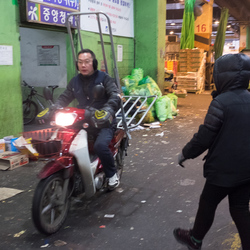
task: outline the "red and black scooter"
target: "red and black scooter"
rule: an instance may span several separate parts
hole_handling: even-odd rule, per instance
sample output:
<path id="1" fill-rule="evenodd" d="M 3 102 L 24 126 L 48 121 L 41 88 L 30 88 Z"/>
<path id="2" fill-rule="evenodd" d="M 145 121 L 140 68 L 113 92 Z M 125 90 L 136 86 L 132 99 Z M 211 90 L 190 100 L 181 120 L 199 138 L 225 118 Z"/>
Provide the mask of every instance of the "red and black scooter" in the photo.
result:
<path id="1" fill-rule="evenodd" d="M 69 209 L 71 197 L 83 194 L 90 199 L 99 190 L 107 188 L 107 182 L 101 161 L 95 154 L 93 150 L 93 139 L 87 132 L 90 125 L 86 116 L 87 112 L 85 109 L 69 108 L 60 109 L 55 112 L 53 124 L 54 126 L 53 131 L 48 138 L 33 138 L 32 143 L 35 148 L 41 157 L 49 158 L 38 176 L 40 180 L 36 188 L 33 199 L 32 208 L 32 215 L 33 221 L 37 229 L 42 233 L 49 235 L 58 231 L 66 219 Z M 117 124 L 117 129 L 113 138 L 110 144 L 110 148 L 114 157 L 118 174 L 120 179 L 123 169 L 124 157 L 127 150 L 128 142 L 131 137 L 129 133 L 130 129 L 139 125 L 142 121 L 158 96 L 125 96 L 121 102 L 121 106 L 119 110 L 116 114 Z M 142 112 L 140 120 L 134 125 L 134 119 L 139 112 Z M 52 98 L 48 88 L 45 94 L 47 99 Z M 120 88 L 117 71 L 116 73 L 116 82 Z M 148 101 L 150 97 L 150 103 L 145 110 L 143 109 Z M 96 13 L 98 19 L 100 15 L 105 13 Z M 72 50 L 75 58 L 74 50 Z M 113 46 L 112 38 L 111 45 Z"/>
<path id="2" fill-rule="evenodd" d="M 33 137 L 32 144 L 42 158 L 50 158 L 41 171 L 38 176 L 40 180 L 34 194 L 32 206 L 32 215 L 33 221 L 36 227 L 41 233 L 48 234 L 52 234 L 58 231 L 66 219 L 70 204 L 70 197 L 83 194 L 88 198 L 94 196 L 97 191 L 107 189 L 107 179 L 103 170 L 102 163 L 93 150 L 94 139 L 87 131 L 89 127 L 89 117 L 86 116 L 88 110 L 68 107 L 63 109 L 60 109 L 55 112 L 53 124 L 54 126 L 53 132 L 50 137 L 45 140 L 38 140 Z M 117 113 L 118 127 L 110 144 L 111 151 L 115 160 L 118 176 L 121 178 L 126 153 L 130 136 L 128 132 L 121 127 L 119 129 L 119 124 L 123 119 L 118 120 L 121 109 Z M 129 106 L 126 113 L 127 116 L 132 109 L 132 114 L 127 119 L 127 128 L 131 127 L 128 121 L 132 120 L 144 105 L 148 97 L 134 97 L 129 96 L 124 104 L 125 109 L 128 104 Z M 140 107 L 135 108 L 135 104 L 142 100 Z M 147 110 L 143 111 L 146 114 L 150 106 Z M 130 100 L 135 98 L 135 102 Z M 155 96 L 149 98 L 156 98 Z"/>

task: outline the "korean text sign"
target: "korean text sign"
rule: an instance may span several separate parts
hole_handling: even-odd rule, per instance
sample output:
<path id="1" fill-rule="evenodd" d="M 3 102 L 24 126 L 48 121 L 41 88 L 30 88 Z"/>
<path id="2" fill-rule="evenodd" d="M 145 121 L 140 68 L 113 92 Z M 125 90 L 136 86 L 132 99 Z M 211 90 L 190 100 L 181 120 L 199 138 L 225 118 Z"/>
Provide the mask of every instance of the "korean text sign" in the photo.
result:
<path id="1" fill-rule="evenodd" d="M 111 23 L 112 34 L 117 36 L 134 37 L 134 30 L 133 7 L 133 0 L 81 0 L 81 12 L 103 12 L 108 15 Z M 81 15 L 81 29 L 87 31 L 98 32 L 98 24 L 96 20 L 96 15 Z M 103 34 L 109 34 L 107 18 L 104 15 L 100 15 L 101 27 Z"/>
<path id="2" fill-rule="evenodd" d="M 66 25 L 66 21 L 67 15 L 68 15 L 73 12 L 78 12 L 80 7 L 79 6 L 79 0 L 26 0 L 27 21 L 36 23 L 40 23 L 52 25 L 64 26 Z M 75 17 L 70 17 L 70 21 L 73 27 L 76 27 Z"/>

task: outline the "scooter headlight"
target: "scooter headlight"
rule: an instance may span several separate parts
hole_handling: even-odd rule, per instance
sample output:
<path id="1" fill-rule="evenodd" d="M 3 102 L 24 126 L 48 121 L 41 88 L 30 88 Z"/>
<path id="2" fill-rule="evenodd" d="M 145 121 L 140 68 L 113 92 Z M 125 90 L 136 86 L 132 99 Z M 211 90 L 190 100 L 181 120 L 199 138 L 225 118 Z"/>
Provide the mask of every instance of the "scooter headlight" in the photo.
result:
<path id="1" fill-rule="evenodd" d="M 73 124 L 77 116 L 77 114 L 73 113 L 68 113 L 58 112 L 57 114 L 56 112 L 55 119 L 55 124 L 59 126 L 69 126 Z"/>

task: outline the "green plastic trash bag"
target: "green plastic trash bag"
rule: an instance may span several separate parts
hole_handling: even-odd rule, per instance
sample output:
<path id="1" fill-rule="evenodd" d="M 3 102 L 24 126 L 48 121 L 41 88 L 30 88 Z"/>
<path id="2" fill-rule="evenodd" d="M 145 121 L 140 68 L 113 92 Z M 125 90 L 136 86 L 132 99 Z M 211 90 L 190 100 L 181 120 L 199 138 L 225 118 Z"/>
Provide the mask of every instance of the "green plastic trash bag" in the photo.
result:
<path id="1" fill-rule="evenodd" d="M 144 84 L 151 83 L 153 81 L 154 81 L 151 77 L 147 76 L 145 77 L 138 82 L 138 84 L 139 86 Z"/>
<path id="2" fill-rule="evenodd" d="M 171 93 L 166 95 L 170 98 L 174 105 L 177 110 L 177 106 L 178 98 L 174 93 Z"/>
<path id="3" fill-rule="evenodd" d="M 147 76 L 145 77 L 138 82 L 138 85 L 141 85 L 153 82 L 155 81 L 149 76 Z"/>
<path id="4" fill-rule="evenodd" d="M 139 68 L 136 68 L 132 70 L 131 75 L 131 76 L 139 82 L 142 78 L 143 79 L 144 72 L 143 69 Z"/>
<path id="5" fill-rule="evenodd" d="M 146 115 L 142 121 L 142 123 L 151 123 L 155 121 L 154 115 L 153 113 L 153 109 L 151 108 Z M 144 114 L 143 112 L 136 115 L 136 121 L 138 122 Z M 146 107 L 147 109 L 147 104 Z"/>
<path id="6" fill-rule="evenodd" d="M 146 90 L 143 86 L 143 88 L 138 86 L 139 87 L 133 87 L 129 88 L 129 95 L 134 96 L 146 96 L 147 92 L 146 94 Z"/>
<path id="7" fill-rule="evenodd" d="M 162 96 L 162 95 L 161 91 L 156 83 L 151 77 L 147 76 L 144 78 L 140 81 L 139 80 L 138 86 L 143 87 L 145 87 L 147 90 L 147 96 L 152 95 Z"/>
<path id="8" fill-rule="evenodd" d="M 169 93 L 171 94 L 167 94 L 167 97 L 169 97 L 172 103 L 171 107 L 172 111 L 172 115 L 175 116 L 177 115 L 177 105 L 178 97 L 173 93 Z"/>
<path id="9" fill-rule="evenodd" d="M 122 82 L 123 86 L 125 86 L 127 90 L 128 92 L 129 90 L 129 89 L 133 87 L 133 88 L 137 86 L 138 84 L 138 80 L 137 80 L 131 76 L 129 74 L 127 77 L 126 75 L 123 79 L 122 77 Z"/>
<path id="10" fill-rule="evenodd" d="M 172 116 L 177 116 L 178 113 L 176 108 L 174 104 L 173 103 L 172 101 L 171 104 Z"/>
<path id="11" fill-rule="evenodd" d="M 139 82 L 142 82 L 143 80 L 144 83 L 135 87 L 133 86 L 129 88 L 129 91 L 130 95 L 150 96 L 153 95 L 162 96 L 161 90 L 160 90 L 158 86 L 155 82 L 151 77 L 148 76 L 144 78 Z M 153 101 L 151 101 L 147 103 L 149 103 L 149 104 Z"/>
<path id="12" fill-rule="evenodd" d="M 163 96 L 158 98 L 156 101 L 155 105 L 156 115 L 159 121 L 163 122 L 164 121 L 167 119 L 172 119 L 172 107 L 171 109 L 172 102 L 170 98 L 165 95 Z"/>

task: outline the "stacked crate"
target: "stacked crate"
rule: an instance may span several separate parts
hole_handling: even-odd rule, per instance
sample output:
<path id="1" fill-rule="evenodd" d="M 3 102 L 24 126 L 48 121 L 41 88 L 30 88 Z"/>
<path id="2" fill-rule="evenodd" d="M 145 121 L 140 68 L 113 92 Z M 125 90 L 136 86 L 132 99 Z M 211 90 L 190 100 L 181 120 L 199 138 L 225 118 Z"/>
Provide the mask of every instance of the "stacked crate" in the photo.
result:
<path id="1" fill-rule="evenodd" d="M 187 92 L 192 92 L 199 93 L 203 91 L 204 90 L 205 76 L 205 70 L 206 54 L 203 49 L 186 49 L 180 51 L 179 60 L 179 71 L 176 78 L 178 89 L 186 89 Z"/>
<path id="2" fill-rule="evenodd" d="M 204 51 L 204 49 L 181 49 L 179 53 L 179 72 L 196 72 L 199 70 L 201 62 L 202 62 Z"/>
<path id="3" fill-rule="evenodd" d="M 187 50 L 182 50 L 184 49 L 180 50 L 179 55 L 179 72 L 187 72 Z"/>

